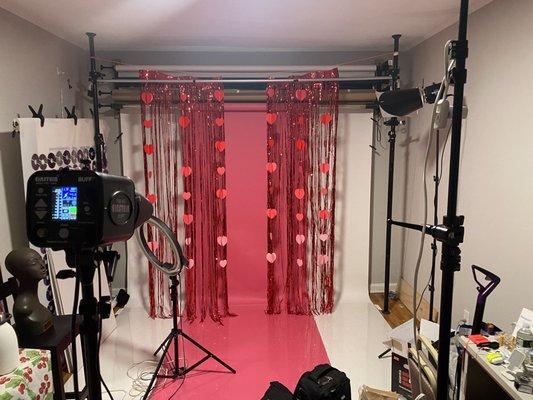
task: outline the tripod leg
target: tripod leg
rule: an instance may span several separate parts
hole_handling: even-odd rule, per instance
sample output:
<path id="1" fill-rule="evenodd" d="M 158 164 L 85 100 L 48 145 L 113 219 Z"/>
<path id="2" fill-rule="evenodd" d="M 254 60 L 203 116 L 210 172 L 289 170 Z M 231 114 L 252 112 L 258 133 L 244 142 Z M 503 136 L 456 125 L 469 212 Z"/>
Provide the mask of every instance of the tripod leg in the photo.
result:
<path id="1" fill-rule="evenodd" d="M 168 351 L 172 342 L 172 335 L 169 335 L 163 344 L 164 344 L 164 349 L 157 366 L 152 377 L 143 399 L 143 400 L 147 400 L 150 393 L 152 389 L 159 374 L 159 372 L 166 357 Z"/>
<path id="2" fill-rule="evenodd" d="M 182 336 L 191 343 L 198 348 L 204 352 L 209 356 L 203 358 L 200 363 L 197 363 L 193 366 L 195 367 L 207 360 L 210 356 L 212 358 L 222 365 L 227 369 L 234 374 L 236 373 L 236 370 L 230 366 L 213 353 L 208 350 L 196 341 L 186 334 L 180 330 L 179 333 Z M 192 369 L 193 368 L 189 368 L 188 370 Z"/>

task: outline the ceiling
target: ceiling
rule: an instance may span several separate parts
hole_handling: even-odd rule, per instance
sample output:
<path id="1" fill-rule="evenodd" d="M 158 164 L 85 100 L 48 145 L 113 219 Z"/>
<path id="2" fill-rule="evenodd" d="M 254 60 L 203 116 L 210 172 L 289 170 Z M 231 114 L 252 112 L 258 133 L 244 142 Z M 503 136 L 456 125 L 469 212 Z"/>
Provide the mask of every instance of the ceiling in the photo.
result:
<path id="1" fill-rule="evenodd" d="M 390 50 L 392 33 L 402 33 L 402 49 L 408 49 L 457 21 L 458 17 L 459 0 L 237 0 L 34 0 L 0 0 L 1 7 L 80 47 L 87 47 L 84 32 L 91 31 L 97 33 L 97 46 L 99 50 L 151 50 L 158 51 L 185 50 L 271 50 L 360 51 L 364 50 L 381 51 Z M 474 11 L 492 0 L 470 0 L 470 10 Z"/>

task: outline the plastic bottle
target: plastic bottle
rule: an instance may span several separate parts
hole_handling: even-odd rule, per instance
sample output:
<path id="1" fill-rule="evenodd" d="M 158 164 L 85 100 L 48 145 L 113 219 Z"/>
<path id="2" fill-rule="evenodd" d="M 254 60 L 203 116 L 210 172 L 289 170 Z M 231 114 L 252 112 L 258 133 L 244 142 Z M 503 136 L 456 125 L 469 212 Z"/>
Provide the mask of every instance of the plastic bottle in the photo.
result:
<path id="1" fill-rule="evenodd" d="M 532 332 L 529 324 L 524 324 L 524 325 L 517 333 L 517 347 L 526 349 L 530 349 L 533 348 L 533 332 Z"/>

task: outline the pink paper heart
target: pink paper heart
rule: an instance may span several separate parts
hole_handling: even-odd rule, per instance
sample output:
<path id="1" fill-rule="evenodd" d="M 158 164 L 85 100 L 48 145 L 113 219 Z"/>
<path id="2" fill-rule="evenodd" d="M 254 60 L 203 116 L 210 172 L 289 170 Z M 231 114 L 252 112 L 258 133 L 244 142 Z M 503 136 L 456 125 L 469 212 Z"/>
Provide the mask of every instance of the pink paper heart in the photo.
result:
<path id="1" fill-rule="evenodd" d="M 143 91 L 142 93 L 141 91 L 141 99 L 144 104 L 149 104 L 153 101 L 154 97 L 152 93 L 147 91 Z"/>
<path id="2" fill-rule="evenodd" d="M 321 123 L 326 125 L 330 123 L 332 121 L 332 117 L 331 114 L 327 113 L 320 115 L 320 119 Z"/>
<path id="3" fill-rule="evenodd" d="M 218 127 L 222 127 L 220 126 L 224 125 L 224 118 L 223 118 L 219 117 L 221 118 L 217 118 L 215 119 L 215 123 Z"/>
<path id="4" fill-rule="evenodd" d="M 183 217 L 183 221 L 186 225 L 190 225 L 193 221 L 193 215 L 191 214 L 184 214 Z"/>
<path id="5" fill-rule="evenodd" d="M 217 189 L 216 192 L 216 197 L 220 199 L 222 199 L 226 198 L 227 194 L 227 190 L 223 188 L 221 189 Z"/>
<path id="6" fill-rule="evenodd" d="M 295 144 L 298 151 L 299 150 L 303 150 L 305 148 L 306 142 L 302 139 L 298 139 Z"/>
<path id="7" fill-rule="evenodd" d="M 218 236 L 217 239 L 217 243 L 221 246 L 226 246 L 227 242 L 228 242 L 228 238 L 225 236 Z"/>
<path id="8" fill-rule="evenodd" d="M 324 210 L 324 209 L 319 211 L 319 217 L 324 220 L 329 218 L 329 214 L 330 215 L 328 210 Z"/>
<path id="9" fill-rule="evenodd" d="M 153 124 L 152 120 L 144 120 L 143 122 L 143 126 L 148 129 L 151 128 L 152 128 Z"/>
<path id="10" fill-rule="evenodd" d="M 328 163 L 321 163 L 320 166 L 320 171 L 324 173 L 327 173 L 330 169 L 330 164 Z"/>
<path id="11" fill-rule="evenodd" d="M 183 192 L 182 196 L 184 200 L 189 200 L 191 197 L 191 193 L 189 192 Z"/>
<path id="12" fill-rule="evenodd" d="M 299 101 L 303 101 L 306 97 L 307 92 L 303 89 L 297 89 L 295 92 L 295 96 Z"/>
<path id="13" fill-rule="evenodd" d="M 323 195 L 327 195 L 328 193 L 328 188 L 324 187 L 323 186 L 320 190 L 320 193 Z"/>
<path id="14" fill-rule="evenodd" d="M 323 242 L 328 240 L 329 236 L 329 234 L 320 234 L 319 237 L 320 240 L 323 241 Z"/>
<path id="15" fill-rule="evenodd" d="M 218 89 L 216 90 L 215 90 L 213 95 L 215 99 L 219 102 L 221 102 L 224 98 L 224 91 L 219 89 Z"/>
<path id="16" fill-rule="evenodd" d="M 227 260 L 223 259 L 225 260 L 220 260 L 219 263 L 220 267 L 225 268 L 227 265 Z"/>
<path id="17" fill-rule="evenodd" d="M 303 260 L 299 258 L 296 260 L 298 266 L 301 267 L 304 265 Z"/>
<path id="18" fill-rule="evenodd" d="M 182 169 L 182 175 L 185 177 L 187 177 L 191 175 L 192 173 L 192 168 L 189 166 L 183 166 Z"/>
<path id="19" fill-rule="evenodd" d="M 179 96 L 181 101 L 184 102 L 187 100 L 188 96 L 185 92 L 181 92 Z"/>
<path id="20" fill-rule="evenodd" d="M 298 221 L 302 221 L 304 219 L 304 215 L 302 213 L 298 213 L 296 214 L 296 218 Z"/>
<path id="21" fill-rule="evenodd" d="M 185 128 L 190 124 L 190 120 L 188 116 L 180 116 L 178 120 L 178 124 L 183 128 Z"/>
<path id="22" fill-rule="evenodd" d="M 329 260 L 329 256 L 322 254 L 321 253 L 318 257 L 318 261 L 319 265 L 323 265 L 327 263 Z"/>
<path id="23" fill-rule="evenodd" d="M 305 190 L 303 188 L 299 188 L 294 191 L 296 198 L 300 200 L 304 198 L 305 194 Z"/>
<path id="24" fill-rule="evenodd" d="M 194 259 L 189 259 L 188 262 L 187 268 L 189 269 L 194 267 Z"/>
<path id="25" fill-rule="evenodd" d="M 215 148 L 218 150 L 216 151 L 223 152 L 225 150 L 226 144 L 224 141 L 216 141 L 215 144 Z"/>
<path id="26" fill-rule="evenodd" d="M 275 209 L 267 209 L 266 212 L 267 217 L 270 219 L 272 219 L 276 217 L 277 215 L 277 210 Z"/>
<path id="27" fill-rule="evenodd" d="M 275 93 L 275 89 L 271 86 L 269 86 L 266 91 L 268 97 L 273 97 Z"/>
<path id="28" fill-rule="evenodd" d="M 301 234 L 297 234 L 299 235 L 296 235 L 296 242 L 300 245 L 305 242 L 305 236 Z"/>
<path id="29" fill-rule="evenodd" d="M 277 118 L 277 114 L 273 113 L 267 113 L 266 118 L 266 120 L 269 125 L 273 125 L 276 122 Z"/>
<path id="30" fill-rule="evenodd" d="M 276 259 L 276 254 L 274 253 L 267 253 L 266 256 L 267 261 L 270 263 L 274 263 Z"/>
<path id="31" fill-rule="evenodd" d="M 266 168 L 269 173 L 273 173 L 277 168 L 277 164 L 274 162 L 269 162 L 266 164 Z"/>
<path id="32" fill-rule="evenodd" d="M 185 239 L 185 243 L 187 246 L 191 244 L 191 239 L 192 238 L 188 237 L 186 238 Z"/>
<path id="33" fill-rule="evenodd" d="M 216 172 L 217 170 L 217 174 L 221 176 L 224 175 L 225 171 L 225 167 L 221 166 L 219 167 L 217 167 Z"/>
<path id="34" fill-rule="evenodd" d="M 149 243 L 148 241 L 148 246 L 151 251 L 153 252 L 157 250 L 159 246 L 159 245 L 157 241 L 150 241 Z"/>

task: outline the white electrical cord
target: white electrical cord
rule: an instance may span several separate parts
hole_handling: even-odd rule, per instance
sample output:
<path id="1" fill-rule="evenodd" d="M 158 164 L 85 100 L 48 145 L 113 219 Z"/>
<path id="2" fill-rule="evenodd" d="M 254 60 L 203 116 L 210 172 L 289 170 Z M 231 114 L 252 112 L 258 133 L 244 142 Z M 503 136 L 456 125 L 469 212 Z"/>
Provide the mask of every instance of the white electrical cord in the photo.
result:
<path id="1" fill-rule="evenodd" d="M 452 41 L 448 41 L 445 45 L 444 50 L 445 70 L 445 74 L 443 78 L 436 98 L 434 103 L 431 120 L 428 142 L 425 155 L 423 174 L 423 193 L 424 197 L 423 218 L 422 228 L 420 242 L 417 260 L 415 268 L 413 287 L 413 332 L 415 351 L 417 359 L 418 369 L 418 382 L 420 395 L 415 400 L 420 400 L 425 398 L 422 388 L 422 372 L 420 366 L 420 354 L 418 344 L 417 317 L 418 307 L 420 306 L 422 298 L 420 299 L 420 303 L 417 304 L 418 284 L 418 278 L 425 240 L 427 220 L 428 196 L 427 184 L 426 180 L 427 176 L 427 166 L 432 142 L 435 129 L 434 125 L 437 113 L 438 103 L 440 99 L 446 98 L 450 83 L 449 78 L 449 74 L 455 65 L 454 61 L 449 58 L 449 49 Z M 439 160 L 434 161 L 439 163 Z"/>

